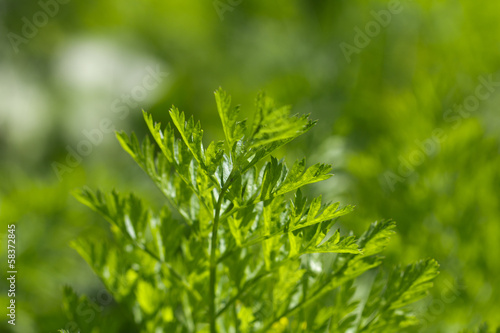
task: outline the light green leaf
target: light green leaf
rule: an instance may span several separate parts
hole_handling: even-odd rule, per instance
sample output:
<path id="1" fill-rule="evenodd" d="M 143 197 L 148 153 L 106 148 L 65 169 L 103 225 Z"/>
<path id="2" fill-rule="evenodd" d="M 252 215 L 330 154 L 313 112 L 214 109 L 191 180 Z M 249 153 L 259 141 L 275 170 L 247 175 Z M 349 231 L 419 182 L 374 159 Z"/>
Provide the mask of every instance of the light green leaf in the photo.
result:
<path id="1" fill-rule="evenodd" d="M 363 252 L 363 256 L 368 256 L 373 255 L 382 251 L 387 245 L 391 236 L 395 233 L 394 230 L 396 226 L 395 222 L 391 220 L 379 222 L 372 223 L 367 231 L 359 238 L 358 243 Z"/>
<path id="2" fill-rule="evenodd" d="M 226 138 L 226 142 L 229 148 L 229 151 L 232 152 L 235 145 L 237 141 L 242 139 L 244 135 L 246 128 L 246 121 L 238 121 L 239 107 L 231 108 L 231 97 L 225 92 L 220 88 L 214 92 L 217 106 L 218 113 L 222 123 L 224 132 Z"/>
<path id="3" fill-rule="evenodd" d="M 202 142 L 203 134 L 200 122 L 194 122 L 194 118 L 190 117 L 188 121 L 185 120 L 185 116 L 184 112 L 180 112 L 176 107 L 172 107 L 169 112 L 172 120 L 177 129 L 181 135 L 182 139 L 196 160 L 202 167 L 202 168 L 206 169 L 204 157 L 204 150 Z"/>
<path id="4" fill-rule="evenodd" d="M 356 242 L 356 238 L 354 236 L 344 237 L 340 236 L 339 229 L 328 240 L 319 246 L 313 247 L 308 248 L 306 253 L 348 253 L 357 254 L 361 253 Z"/>
<path id="5" fill-rule="evenodd" d="M 305 164 L 306 159 L 302 159 L 302 160 L 295 162 L 292 168 L 289 172 L 285 180 L 275 193 L 275 195 L 281 195 L 293 191 L 306 185 L 328 179 L 332 176 L 329 172 L 331 171 L 331 166 L 326 164 L 316 164 L 310 167 L 306 171 Z"/>

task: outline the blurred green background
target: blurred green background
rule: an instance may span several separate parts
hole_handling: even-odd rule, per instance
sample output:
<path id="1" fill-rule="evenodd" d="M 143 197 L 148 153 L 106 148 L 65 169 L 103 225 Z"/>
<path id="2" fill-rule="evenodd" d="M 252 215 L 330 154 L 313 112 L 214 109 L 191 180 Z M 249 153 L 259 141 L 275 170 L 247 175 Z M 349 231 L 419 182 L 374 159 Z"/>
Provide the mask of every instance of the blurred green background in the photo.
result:
<path id="1" fill-rule="evenodd" d="M 6 225 L 17 223 L 17 326 L 7 325 L 4 313 L 0 326 L 0 332 L 53 332 L 69 324 L 62 308 L 63 285 L 71 285 L 78 292 L 94 299 L 102 293 L 102 285 L 68 243 L 79 237 L 108 238 L 106 222 L 71 198 L 70 190 L 86 185 L 95 188 L 135 191 L 160 206 L 163 199 L 144 174 L 120 148 L 112 133 L 104 133 L 101 128 L 147 133 L 140 110 L 145 109 L 164 122 L 172 104 L 201 120 L 206 141 L 223 138 L 212 94 L 219 85 L 228 91 L 247 117 L 252 118 L 253 100 L 258 90 L 264 90 L 281 104 L 292 104 L 296 113 L 308 113 L 319 122 L 315 129 L 280 152 L 290 161 L 307 154 L 309 163 L 325 162 L 334 164 L 334 178 L 309 190 L 357 207 L 356 212 L 342 219 L 342 225 L 358 234 L 373 221 L 391 218 L 398 222 L 398 231 L 386 253 L 386 264 L 406 264 L 420 258 L 433 257 L 441 263 L 441 272 L 430 297 L 416 305 L 422 316 L 422 332 L 454 332 L 486 321 L 493 326 L 500 325 L 500 202 L 500 120 L 498 106 L 500 99 L 500 24 L 498 18 L 500 3 L 467 0 L 375 1 L 224 0 L 208 1 L 173 1 L 59 0 L 25 1 L 3 0 L 0 4 L 0 202 L 2 276 L 6 275 Z M 0 295 L 3 310 L 8 302 L 6 282 L 2 279 Z M 101 308 L 96 314 L 107 315 Z"/>

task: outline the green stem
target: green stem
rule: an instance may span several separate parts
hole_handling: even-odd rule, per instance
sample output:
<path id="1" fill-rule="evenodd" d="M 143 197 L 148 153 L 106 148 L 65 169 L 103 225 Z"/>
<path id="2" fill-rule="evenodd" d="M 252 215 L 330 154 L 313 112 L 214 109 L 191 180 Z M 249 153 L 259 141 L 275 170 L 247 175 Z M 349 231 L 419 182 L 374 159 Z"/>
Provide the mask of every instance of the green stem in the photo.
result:
<path id="1" fill-rule="evenodd" d="M 218 239 L 218 227 L 220 212 L 222 193 L 221 194 L 216 205 L 215 215 L 213 223 L 212 236 L 211 240 L 210 263 L 210 279 L 209 294 L 209 298 L 210 332 L 215 333 L 217 332 L 216 327 L 216 309 L 215 302 L 216 280 L 216 268 L 217 264 L 216 255 L 216 251 Z"/>
<path id="2" fill-rule="evenodd" d="M 209 308 L 210 330 L 211 333 L 217 333 L 216 324 L 216 320 L 217 316 L 216 311 L 216 270 L 218 261 L 216 255 L 217 250 L 218 246 L 218 228 L 220 217 L 221 206 L 225 193 L 234 180 L 234 168 L 228 178 L 226 183 L 221 190 L 216 204 L 212 230 L 210 250 L 210 268 L 209 275 L 210 273 L 209 290 Z"/>

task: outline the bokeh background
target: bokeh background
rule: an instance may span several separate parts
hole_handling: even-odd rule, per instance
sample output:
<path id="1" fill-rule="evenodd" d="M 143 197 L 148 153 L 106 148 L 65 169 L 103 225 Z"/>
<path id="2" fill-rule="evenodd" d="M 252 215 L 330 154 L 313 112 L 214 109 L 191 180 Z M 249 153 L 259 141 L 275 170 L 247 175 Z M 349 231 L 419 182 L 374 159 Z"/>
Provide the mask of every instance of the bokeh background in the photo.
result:
<path id="1" fill-rule="evenodd" d="M 441 273 L 430 296 L 415 307 L 422 320 L 421 332 L 454 332 L 486 322 L 493 326 L 500 325 L 500 155 L 500 72 L 500 3 L 468 0 L 370 1 L 241 0 L 183 1 L 51 0 L 33 1 L 1 0 L 0 5 L 0 256 L 5 272 L 7 224 L 17 223 L 17 325 L 13 328 L 1 319 L 0 332 L 54 332 L 68 323 L 62 308 L 63 286 L 70 285 L 78 292 L 96 300 L 103 287 L 69 243 L 79 237 L 109 238 L 103 219 L 76 202 L 69 191 L 80 186 L 138 192 L 156 205 L 162 205 L 161 195 L 120 147 L 112 133 L 104 133 L 101 128 L 134 131 L 141 136 L 147 132 L 140 112 L 143 108 L 164 122 L 172 104 L 201 120 L 207 141 L 222 138 L 212 92 L 221 85 L 243 109 L 244 116 L 252 118 L 254 96 L 263 89 L 281 104 L 292 104 L 296 113 L 308 113 L 319 122 L 317 127 L 279 153 L 289 161 L 307 154 L 309 163 L 324 162 L 333 163 L 335 176 L 324 185 L 312 186 L 309 190 L 357 207 L 356 212 L 342 219 L 342 226 L 359 234 L 374 220 L 395 219 L 399 229 L 386 252 L 386 265 L 407 264 L 420 258 L 434 257 L 441 263 Z M 2 277 L 0 297 L 3 310 L 7 300 L 7 285 Z M 80 148 L 88 155 L 67 157 Z M 89 137 L 95 141 L 89 146 L 82 143 Z"/>

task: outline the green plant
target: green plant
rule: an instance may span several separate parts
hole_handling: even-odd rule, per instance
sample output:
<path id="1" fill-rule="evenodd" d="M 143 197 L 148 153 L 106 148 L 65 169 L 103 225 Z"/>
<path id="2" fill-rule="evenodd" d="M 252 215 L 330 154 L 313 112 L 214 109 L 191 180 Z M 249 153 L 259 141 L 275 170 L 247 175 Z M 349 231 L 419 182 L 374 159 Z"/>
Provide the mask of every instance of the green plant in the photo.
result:
<path id="1" fill-rule="evenodd" d="M 204 149 L 201 125 L 174 108 L 169 111 L 174 127 L 168 124 L 164 130 L 145 112 L 144 117 L 155 143 L 146 137 L 141 145 L 135 135 L 117 134 L 120 143 L 165 195 L 167 203 L 160 212 L 155 212 L 143 201 L 133 194 L 125 195 L 114 191 L 108 194 L 84 189 L 75 194 L 80 201 L 99 213 L 110 222 L 114 240 L 107 242 L 78 241 L 73 245 L 92 267 L 119 303 L 128 308 L 140 332 L 344 332 L 350 328 L 354 332 L 392 332 L 417 323 L 408 305 L 424 296 L 438 272 L 438 264 L 433 260 L 420 261 L 403 268 L 397 267 L 387 274 L 377 268 L 382 262 L 380 255 L 395 227 L 394 221 L 375 222 L 359 238 L 332 228 L 338 218 L 352 211 L 353 206 L 340 207 L 339 203 L 323 203 L 321 196 L 309 200 L 302 194 L 301 187 L 330 178 L 331 167 L 322 163 L 307 167 L 305 159 L 295 162 L 291 168 L 271 155 L 274 151 L 310 129 L 315 124 L 305 116 L 290 116 L 290 107 L 276 107 L 271 99 L 260 93 L 256 101 L 256 116 L 252 126 L 238 120 L 238 108 L 231 108 L 230 97 L 218 89 L 215 97 L 225 136 L 225 141 L 211 143 Z"/>

